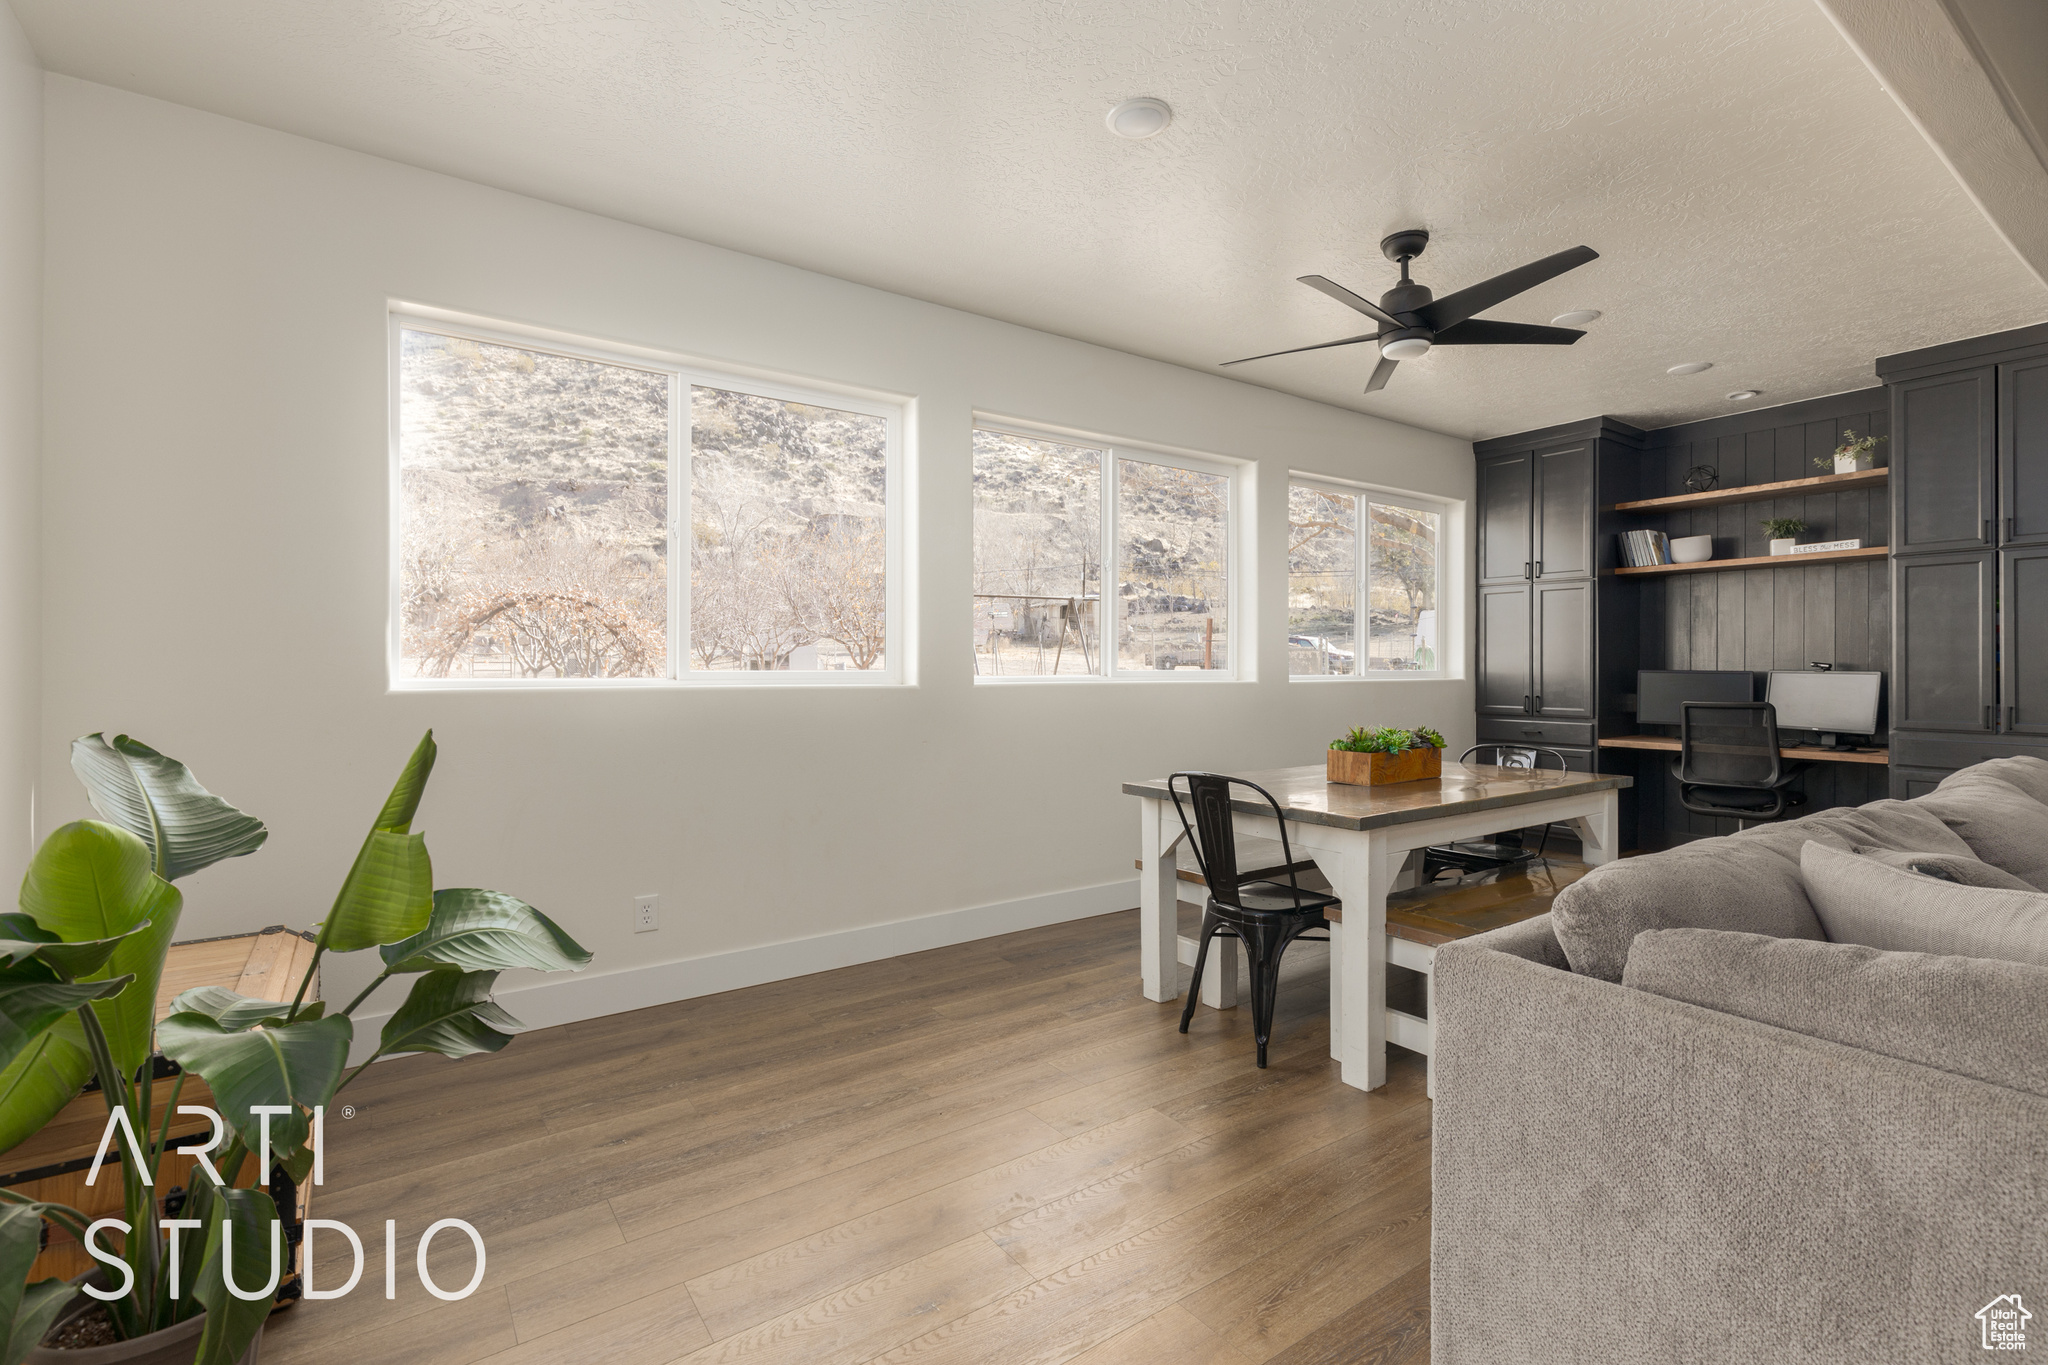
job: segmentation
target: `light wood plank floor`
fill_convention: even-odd
[[[495,1057],[380,1063],[348,1093],[355,1117],[328,1116],[327,1180],[311,1212],[350,1223],[369,1251],[362,1284],[342,1300],[304,1303],[271,1319],[262,1354],[266,1365],[771,1363],[775,1365],[1059,1365],[1423,1362],[1427,1360],[1430,1115],[1420,1057],[1396,1050],[1387,1088],[1369,1095],[1342,1086],[1327,1053],[1327,949],[1292,952],[1269,1070],[1254,1068],[1248,1010],[1198,1010],[1190,1035],[1176,1033],[1178,1008],[1140,997],[1134,910],[529,1034]],[[420,1232],[443,1216],[475,1223],[489,1246],[487,1279],[469,1300],[441,1303],[421,1288],[412,1264]],[[440,1233],[429,1266],[450,1289],[466,1282],[473,1260],[465,1237]],[[317,1232],[314,1284],[337,1285],[348,1271],[345,1242]],[[384,1219],[398,1221],[397,1297],[384,1299]]]

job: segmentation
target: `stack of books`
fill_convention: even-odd
[[[1619,549],[1623,564],[1629,567],[1640,567],[1672,564],[1668,535],[1661,531],[1640,530],[1618,534]]]

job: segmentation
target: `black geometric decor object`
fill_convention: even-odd
[[[1718,471],[1714,466],[1702,464],[1689,469],[1682,484],[1689,493],[1704,493],[1718,486]]]

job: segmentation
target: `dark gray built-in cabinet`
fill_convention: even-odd
[[[1892,452],[1893,796],[1912,796],[1930,789],[1946,774],[1985,758],[2025,753],[2048,758],[2048,325],[1882,358],[1876,364],[1890,391],[1895,446]]]
[[[1599,771],[1597,740],[1603,718],[1602,699],[1632,689],[1635,667],[1636,583],[1614,577],[1616,531],[1641,525],[1611,512],[1612,504],[1635,497],[1643,433],[1610,417],[1477,442],[1478,606],[1477,734],[1480,741],[1509,741],[1559,749],[1576,770]],[[1628,688],[1614,685],[1625,674]]]

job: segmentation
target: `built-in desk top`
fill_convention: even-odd
[[[1780,746],[1780,755],[1784,758],[1805,761],[1889,765],[1889,750],[1878,749],[1865,752],[1834,750],[1813,746]],[[1605,736],[1598,740],[1599,747],[1661,751],[1675,753],[1681,751],[1681,742],[1673,737],[1645,735]]]
[[[1633,786],[1633,778],[1623,775],[1466,765],[1444,760],[1441,779],[1373,786],[1328,783],[1324,764],[1228,774],[1264,786],[1280,804],[1286,819],[1353,830],[1381,828],[1452,814],[1483,811]],[[1124,794],[1159,799],[1169,798],[1165,777],[1122,784]],[[1235,788],[1232,809],[1247,815],[1271,815],[1271,809],[1253,793]]]

